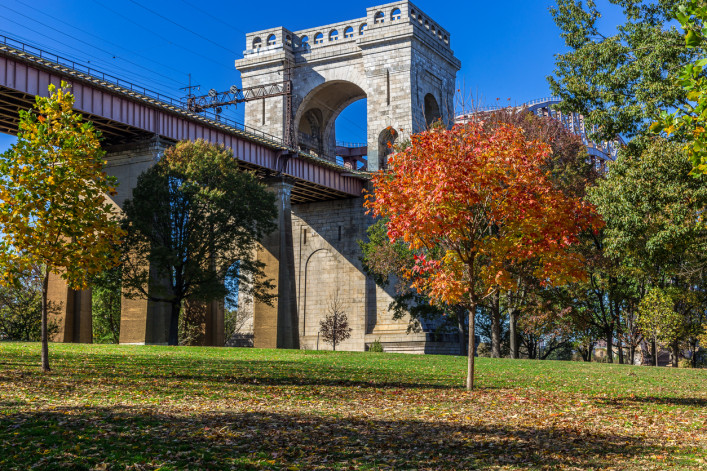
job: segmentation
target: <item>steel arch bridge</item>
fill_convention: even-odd
[[[626,144],[619,135],[612,141],[596,142],[588,136],[596,130],[595,126],[590,127],[585,122],[584,116],[579,113],[562,113],[553,107],[563,101],[558,97],[547,97],[528,102],[519,106],[511,107],[494,106],[481,108],[473,113],[459,115],[456,119],[457,124],[468,121],[473,114],[484,113],[505,109],[511,109],[519,111],[528,111],[538,116],[546,116],[560,121],[566,129],[579,136],[586,147],[590,157],[596,160],[597,165],[604,167],[607,161],[612,161],[616,159],[619,149]]]

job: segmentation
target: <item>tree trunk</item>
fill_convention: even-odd
[[[457,309],[457,325],[458,329],[459,349],[459,356],[465,356],[466,354],[465,348],[466,348],[465,336],[464,319],[464,315],[463,317],[464,312],[463,308],[459,307]]]
[[[500,307],[500,293],[498,289],[493,297],[491,313],[492,321],[491,344],[492,347],[491,358],[501,358],[501,330]]]
[[[698,344],[697,346],[698,341],[694,340],[692,344],[692,351],[691,360],[690,358],[692,368],[696,368],[697,366],[697,356],[699,349]]]
[[[635,365],[635,347],[632,343],[629,348],[629,360],[631,365]]]
[[[673,350],[672,367],[677,368],[679,364],[679,345],[678,340],[675,340],[673,344]]]
[[[168,345],[173,346],[177,346],[179,342],[178,335],[178,328],[180,309],[180,303],[172,302],[171,305],[171,311],[169,331],[168,341]]]
[[[619,364],[624,364],[624,356],[622,339],[619,335],[617,338],[617,343],[619,360]]]
[[[50,269],[47,264],[44,269],[44,275],[42,285],[42,301],[41,324],[41,368],[43,372],[49,372],[50,370],[48,354],[48,301],[47,297],[48,287],[48,282]]]
[[[654,336],[651,347],[655,367],[659,366],[658,361],[658,354],[657,341]]]
[[[510,311],[509,319],[510,341],[510,350],[511,358],[518,359],[519,357],[519,350],[517,330],[517,314],[515,309]]]
[[[469,391],[473,390],[474,384],[474,364],[475,342],[475,319],[476,303],[472,303],[469,310],[469,329],[468,352],[468,366],[466,386]]]
[[[613,353],[613,328],[607,328],[606,332],[607,354],[607,362],[609,363],[613,363],[614,356]]]
[[[536,359],[537,357],[537,346],[538,348],[537,342],[533,336],[532,334],[527,334],[527,341],[528,359]]]

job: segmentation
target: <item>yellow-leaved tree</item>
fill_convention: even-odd
[[[49,85],[50,97],[37,97],[34,109],[20,112],[17,143],[0,156],[0,232],[3,236],[0,242],[0,285],[13,285],[34,263],[43,266],[42,301],[42,340],[41,359],[43,371],[49,371],[47,327],[47,286],[50,272],[60,275],[73,290],[86,288],[89,277],[119,263],[119,255],[116,250],[122,232],[116,220],[113,207],[106,194],[115,193],[115,181],[104,172],[104,152],[99,145],[100,132],[73,110],[74,97],[68,90],[68,85],[62,82],[61,88]]]

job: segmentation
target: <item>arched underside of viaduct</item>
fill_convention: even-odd
[[[367,94],[361,87],[354,83],[342,80],[332,80],[324,83],[314,88],[304,97],[295,114],[294,122],[298,135],[298,140],[300,147],[314,151],[322,155],[332,156],[336,154],[336,146],[335,123],[341,112],[354,102],[367,98]]]

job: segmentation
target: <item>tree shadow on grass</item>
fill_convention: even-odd
[[[0,469],[55,469],[59,468],[82,469],[275,469],[481,469],[497,466],[512,466],[534,469],[564,469],[622,468],[621,462],[632,463],[643,455],[655,451],[630,436],[585,433],[541,427],[481,426],[443,422],[382,420],[315,415],[257,412],[229,412],[188,416],[154,408],[96,408],[81,407],[16,413],[0,417]]]
[[[154,362],[122,364],[118,363],[111,364],[104,361],[94,359],[81,362],[82,371],[69,371],[73,380],[84,376],[92,381],[99,381],[103,384],[134,382],[138,384],[151,384],[153,388],[159,388],[160,381],[178,381],[186,383],[221,383],[238,385],[293,386],[307,386],[391,389],[417,389],[421,388],[445,390],[464,387],[464,379],[461,375],[457,381],[450,381],[448,377],[425,376],[417,372],[405,373],[372,367],[324,366],[294,361],[272,360],[265,362],[256,362],[244,360],[231,360],[209,359],[209,368],[200,368],[186,362],[173,362],[168,364],[158,365]],[[39,370],[22,368],[0,376],[0,382],[33,383],[40,374]],[[60,366],[56,366],[54,373],[59,377],[68,373]],[[494,385],[483,389],[498,389]],[[312,370],[313,366],[317,368],[316,375]],[[59,387],[49,384],[45,387]]]
[[[598,399],[601,403],[618,406],[624,406],[630,404],[656,404],[672,406],[689,406],[694,407],[707,408],[707,398],[691,397],[676,397],[654,396],[635,396],[633,397],[622,397],[602,399]]]

